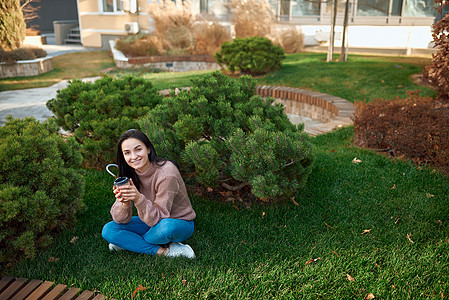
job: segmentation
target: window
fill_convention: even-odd
[[[122,10],[122,5],[121,0],[102,0],[103,2],[103,12],[121,12]]]
[[[402,0],[392,0],[391,16],[401,16],[401,13],[403,2]]]
[[[389,0],[360,0],[358,1],[357,10],[357,15],[360,16],[387,16],[389,12]]]
[[[434,8],[434,1],[432,0],[404,0],[404,11],[403,15],[409,17],[433,17],[437,14]]]
[[[292,3],[292,16],[299,16],[314,15],[318,15],[320,14],[320,10],[321,2],[316,0],[293,0]]]

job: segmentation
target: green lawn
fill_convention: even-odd
[[[422,73],[423,67],[432,61],[422,58],[376,57],[349,55],[349,62],[325,62],[326,54],[320,53],[300,53],[287,56],[283,63],[282,69],[258,79],[260,84],[279,85],[308,89],[340,97],[349,101],[368,101],[378,98],[406,97],[406,90],[422,90],[421,95],[426,96],[432,96],[436,93],[431,89],[414,84],[411,79],[411,75]]]
[[[78,52],[66,54],[52,58],[53,70],[49,72],[36,76],[26,77],[17,77],[0,79],[0,91],[11,90],[24,89],[50,86],[64,80],[68,79],[92,77],[100,76],[101,73],[107,69],[115,66],[110,52],[106,51],[89,51],[87,52]]]
[[[449,178],[430,168],[421,168],[411,163],[352,146],[352,126],[312,139],[316,160],[312,172],[305,187],[295,195],[296,205],[290,201],[272,204],[223,203],[192,195],[192,202],[197,214],[195,234],[187,241],[198,255],[195,260],[154,257],[127,252],[109,252],[106,241],[101,238],[102,225],[111,220],[109,212],[113,199],[111,188],[112,178],[106,171],[86,171],[86,209],[74,227],[67,230],[55,239],[54,245],[38,254],[35,259],[22,261],[3,270],[2,274],[48,280],[98,292],[117,299],[130,299],[133,292],[141,285],[147,289],[138,291],[134,299],[299,299],[364,299],[370,292],[378,299],[447,299],[449,295]],[[350,56],[350,63],[324,63],[325,54],[299,54],[288,56],[283,70],[257,79],[261,84],[290,85],[336,95],[352,101],[380,97],[393,98],[403,92],[402,86],[417,89],[410,81],[410,74],[420,72],[423,64],[400,58],[378,58]],[[157,87],[184,86],[191,75],[179,75],[179,81],[166,82],[176,77],[168,73],[148,74]],[[433,90],[423,89],[425,93],[433,94]],[[362,162],[354,163],[353,158],[358,158]],[[344,81],[348,86],[341,86]]]
[[[363,299],[370,292],[378,299],[399,299],[446,298],[449,292],[449,214],[448,205],[449,179],[427,168],[422,169],[408,163],[351,146],[352,127],[314,138],[316,162],[306,187],[295,197],[298,207],[291,202],[276,204],[254,204],[248,207],[240,203],[227,204],[192,196],[194,207],[197,213],[196,232],[188,242],[195,250],[198,257],[194,260],[153,257],[127,252],[110,252],[101,235],[102,225],[112,219],[108,213],[113,200],[110,186],[113,178],[104,171],[88,171],[86,178],[86,210],[75,227],[63,233],[51,248],[39,254],[36,259],[23,261],[7,271],[16,276],[49,280],[99,292],[117,299],[129,299],[133,291],[142,284],[147,289],[138,293],[136,299],[189,299],[193,298],[232,299],[301,299]],[[357,165],[351,161],[356,157],[362,161]],[[60,258],[58,262],[49,262],[50,257]],[[71,244],[72,237],[79,238]]]

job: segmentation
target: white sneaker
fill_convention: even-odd
[[[179,257],[181,256],[192,259],[196,257],[194,252],[192,248],[188,245],[185,245],[181,243],[170,243],[169,247],[167,250],[166,256],[169,257]]]
[[[112,251],[120,251],[125,249],[121,248],[114,244],[110,243],[109,244],[109,250]]]

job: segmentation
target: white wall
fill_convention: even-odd
[[[349,47],[385,48],[429,48],[429,45],[432,41],[432,31],[430,26],[354,26],[348,26],[348,41]],[[330,30],[330,26],[316,26],[310,25],[306,26],[298,26],[306,36],[305,43],[309,45],[317,44],[316,38],[321,37],[328,37]],[[342,26],[336,26],[336,38],[335,45],[337,46],[341,45],[341,34],[343,29]]]

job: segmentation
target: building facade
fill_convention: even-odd
[[[432,39],[431,33],[433,25],[437,16],[433,0],[348,0],[349,7],[348,47],[385,48],[430,48]],[[77,0],[79,21],[82,44],[89,47],[100,47],[107,48],[109,40],[135,33],[140,30],[142,32],[150,32],[153,28],[151,19],[145,8],[149,0]],[[328,40],[330,29],[332,10],[332,0],[269,0],[276,18],[278,26],[294,25],[305,34],[305,45],[317,45]],[[225,24],[229,24],[230,14],[223,0],[191,0],[192,10],[195,14],[209,14],[214,15]],[[336,46],[340,41],[346,1],[339,1],[336,23]]]

